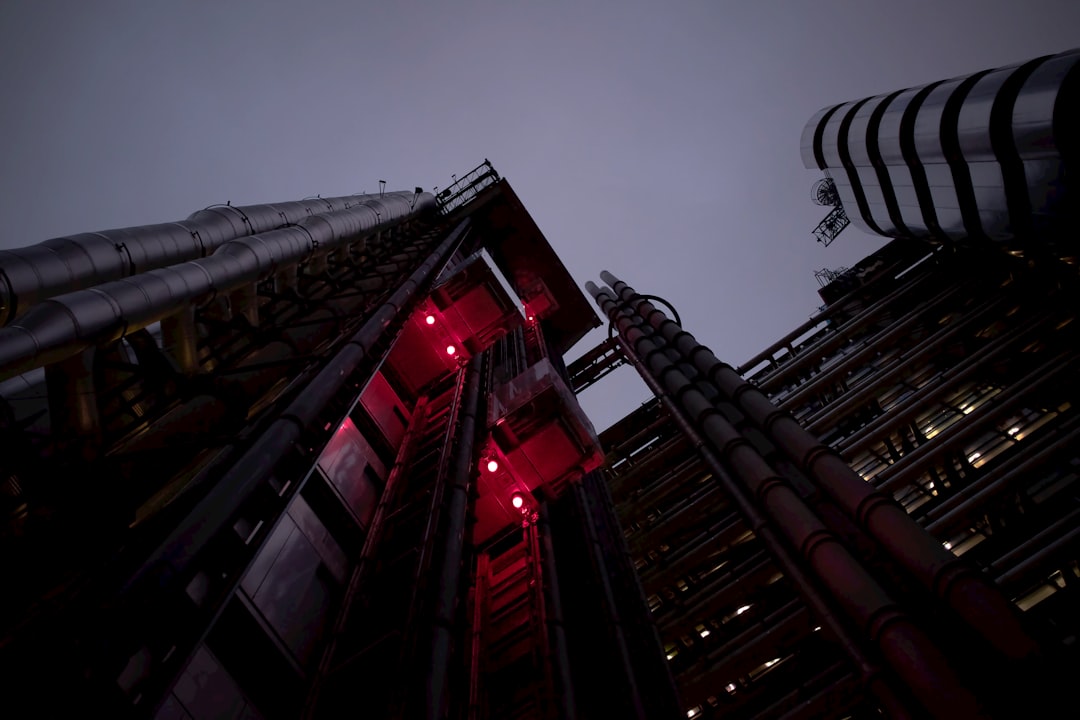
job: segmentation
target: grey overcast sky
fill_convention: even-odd
[[[1080,45],[1080,3],[1075,0],[779,0],[692,2],[416,2],[180,0],[8,0],[0,6],[0,134],[5,146],[0,172],[0,247],[15,247],[70,233],[178,219],[207,204],[266,202],[376,190],[380,178],[392,189],[440,186],[487,158],[508,178],[579,284],[608,268],[643,292],[665,296],[679,308],[687,327],[732,364],[740,363],[809,316],[818,303],[813,269],[851,265],[881,242],[851,228],[826,250],[809,233],[825,212],[808,200],[815,173],[802,168],[798,145],[803,123],[822,106],[1028,59]],[[582,397],[599,430],[643,400],[648,393],[626,367]],[[599,331],[577,347],[574,356],[604,337]]]

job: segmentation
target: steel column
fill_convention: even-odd
[[[769,550],[773,558],[791,581],[792,585],[839,644],[858,670],[861,680],[878,700],[891,718],[897,719],[910,717],[910,713],[881,676],[881,669],[872,661],[831,604],[819,590],[817,582],[809,577],[776,532],[774,522],[766,517],[753,500],[728,472],[717,456],[687,418],[676,401],[633,350],[624,335],[620,333],[619,338],[622,351],[650,389],[666,408],[672,420],[693,446],[718,483],[733,501],[745,523]]]

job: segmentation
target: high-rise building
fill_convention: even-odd
[[[182,221],[61,238],[0,255],[0,491],[4,504],[0,637],[6,717],[96,715],[171,719],[313,717],[542,718],[1019,716],[1057,703],[1077,655],[1080,524],[1076,442],[1078,285],[1072,250],[1078,53],[823,110],[804,131],[804,159],[831,177],[829,197],[859,225],[898,238],[822,287],[824,306],[805,323],[739,367],[728,366],[683,329],[675,307],[608,274],[588,291],[612,326],[611,338],[567,365],[564,357],[600,320],[508,183],[486,162],[437,195],[413,191],[205,209]],[[622,363],[634,365],[656,397],[598,436],[574,396]]]
[[[1080,520],[1075,429],[1077,394],[1076,150],[1080,81],[1080,52],[1072,52],[826,108],[810,119],[803,133],[803,162],[826,173],[817,199],[838,206],[814,233],[827,245],[848,221],[894,240],[853,267],[824,274],[823,307],[801,326],[737,368],[723,363],[683,330],[671,308],[607,275],[605,288],[589,288],[620,332],[618,343],[659,397],[603,433],[611,491],[668,658],[690,717],[828,717],[918,714],[1015,717],[1029,714],[1077,664]]]
[[[638,594],[634,594],[633,575],[617,551],[620,537],[602,481],[581,479],[604,459],[595,432],[568,386],[563,354],[600,321],[507,182],[485,163],[436,196],[420,191],[205,209],[180,222],[73,236],[2,254],[4,327],[0,330],[4,447],[4,626],[6,716],[71,716],[89,707],[112,717],[532,717],[673,714],[679,702]]]

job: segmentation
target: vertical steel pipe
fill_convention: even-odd
[[[586,491],[580,482],[572,483],[572,488],[581,511],[587,541],[600,585],[604,603],[607,608],[611,634],[614,641],[629,693],[629,703],[633,717],[639,720],[646,720],[645,705],[640,695],[620,615],[615,602],[615,598],[594,519],[593,510]]]
[[[1023,627],[1011,603],[980,573],[949,551],[915,522],[893,498],[862,480],[839,455],[804,429],[787,413],[780,410],[759,390],[736,373],[732,367],[721,361],[705,346],[623,282],[606,272],[603,277],[651,328],[747,416],[752,423],[773,440],[783,453],[822,488],[845,512],[879,542],[889,554],[955,611],[968,624],[1009,658],[1020,659],[1039,655],[1038,644]]]
[[[477,417],[480,405],[480,378],[484,354],[477,354],[465,369],[465,384],[454,449],[455,454],[445,505],[446,526],[436,588],[430,660],[426,686],[425,716],[430,720],[441,720],[445,718],[448,700],[447,679],[453,640],[454,619],[459,600],[461,568],[465,550],[465,538],[469,491],[476,472],[476,455]]]
[[[556,693],[555,704],[562,720],[573,720],[576,716],[573,684],[571,677],[569,655],[562,609],[562,601],[547,500],[539,503],[537,527],[539,535],[544,573],[546,580],[544,587],[546,595],[548,633],[551,640],[552,656],[560,692]]]
[[[692,445],[717,482],[732,500],[744,522],[766,547],[774,560],[791,582],[792,586],[822,624],[837,641],[856,669],[860,680],[886,711],[888,717],[897,720],[912,716],[882,675],[881,669],[872,661],[859,640],[852,634],[831,603],[820,591],[817,582],[808,576],[777,533],[772,523],[727,471],[699,433],[694,428],[672,396],[657,380],[624,338],[620,334],[619,343],[624,355],[635,368],[651,391],[663,404],[672,420]]]
[[[717,453],[723,466],[743,483],[747,491],[787,537],[838,604],[876,646],[889,665],[930,712],[940,716],[979,717],[985,712],[937,647],[803,501],[796,491],[766,463],[746,438],[737,431],[666,355],[628,312],[620,312],[615,293],[588,283],[586,287],[649,372],[675,398],[678,406]]]

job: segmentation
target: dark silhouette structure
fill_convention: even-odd
[[[565,355],[600,320],[505,179],[487,161],[436,195],[417,190],[202,210],[179,222],[71,236],[0,254],[0,496],[3,502],[0,655],[4,662],[5,716],[107,716],[189,720],[209,718],[630,718],[1011,717],[1036,714],[1060,701],[1077,658],[1080,515],[1075,239],[1074,157],[1078,54],[1070,54],[824,110],[806,128],[803,154],[830,177],[822,194],[837,214],[897,238],[853,267],[822,276],[824,306],[802,325],[739,367],[728,365],[685,330],[675,308],[607,273],[587,289],[611,328],[610,338],[567,365]],[[574,396],[625,362],[635,367],[656,397],[598,436]],[[928,121],[938,131],[939,160],[923,152]],[[948,179],[959,206],[941,198],[935,173]],[[974,160],[978,137],[994,156]]]

